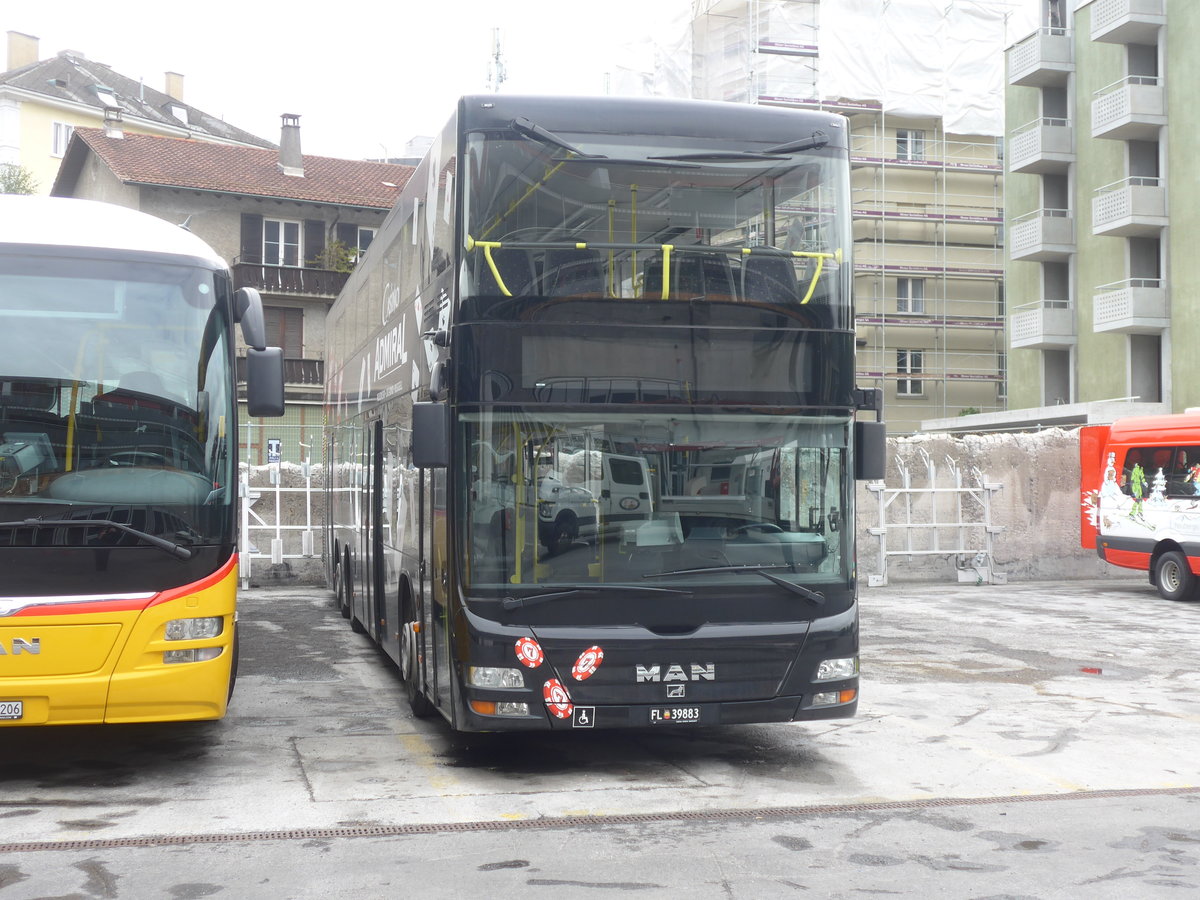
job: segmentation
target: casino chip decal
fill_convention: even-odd
[[[560,719],[565,719],[571,716],[574,706],[564,685],[556,677],[545,682],[543,690],[545,702],[551,714]]]
[[[604,659],[604,652],[600,646],[592,646],[581,653],[572,668],[571,674],[575,680],[582,681],[593,675]]]
[[[516,658],[525,666],[532,669],[538,668],[544,660],[544,654],[538,642],[528,637],[521,637],[515,645]]]

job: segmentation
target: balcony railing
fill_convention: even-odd
[[[1128,43],[1151,44],[1155,42],[1158,28],[1166,24],[1165,0],[1095,0],[1091,7],[1092,16],[1091,37],[1093,41],[1116,43]]]
[[[324,387],[324,373],[323,360],[300,358],[284,358],[284,380],[287,385],[315,386]],[[244,384],[246,380],[246,359],[243,355],[236,358],[236,375],[238,384]]]
[[[1160,278],[1132,278],[1096,287],[1093,299],[1093,331],[1101,332],[1158,334],[1170,326],[1168,291]]]
[[[1009,142],[1009,163],[1011,172],[1039,174],[1062,172],[1075,158],[1073,128],[1067,118],[1043,117],[1017,129]]]
[[[1073,47],[1073,36],[1069,30],[1062,28],[1041,28],[1008,50],[1009,83],[1014,85],[1043,86],[1064,84],[1069,74],[1074,70]]]
[[[1067,300],[1042,300],[1016,307],[1012,312],[1010,337],[1012,349],[1028,348],[1037,349],[1066,349],[1077,343],[1074,309]]]
[[[1157,137],[1159,129],[1167,123],[1164,87],[1161,79],[1157,76],[1133,75],[1095,91],[1092,106],[1092,137],[1122,140],[1151,140]]]
[[[1123,180],[1097,189],[1092,201],[1093,234],[1099,235],[1131,237],[1144,236],[1157,236],[1168,223],[1166,197],[1166,190],[1159,178],[1146,176],[1132,176]]]
[[[1047,261],[1061,260],[1075,252],[1074,217],[1069,209],[1040,209],[1014,219],[1010,222],[1010,257],[1014,260]]]
[[[251,287],[267,293],[330,298],[335,298],[345,284],[350,274],[324,269],[278,266],[244,262],[235,262],[232,268],[236,288]]]

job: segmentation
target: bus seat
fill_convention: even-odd
[[[703,299],[715,301],[733,301],[737,299],[737,294],[732,266],[724,254],[707,254],[701,255],[680,253],[672,255],[669,297],[673,299]],[[643,296],[650,299],[661,298],[663,261],[659,254],[648,261],[644,269]]]
[[[605,268],[599,251],[584,249],[559,249],[546,251],[543,277],[544,291],[547,296],[582,296],[594,298],[605,296]]]
[[[746,301],[764,303],[789,305],[798,304],[801,298],[793,264],[791,260],[785,257],[765,255],[758,255],[751,253],[743,259],[741,269],[741,279],[742,295]]]
[[[500,247],[492,250],[492,258],[507,289],[512,296],[525,296],[535,293],[536,274],[530,252],[522,249]],[[501,291],[482,251],[478,251],[476,282],[477,288],[476,293],[482,295],[502,295]]]

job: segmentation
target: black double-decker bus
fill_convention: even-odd
[[[859,653],[853,484],[882,469],[883,424],[856,420],[856,411],[875,407],[875,392],[855,390],[847,122],[830,113],[690,101],[471,95],[461,100],[330,312],[328,324],[328,575],[342,613],[396,662],[415,714],[440,713],[458,730],[660,727],[818,719],[853,715],[857,702]]]

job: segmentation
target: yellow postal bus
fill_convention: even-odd
[[[55,198],[0,196],[0,726],[220,718],[236,677],[236,408],[233,323],[240,322],[248,350],[249,407],[252,415],[282,414],[282,351],[266,347],[260,297],[251,290],[234,291],[227,265],[197,237],[160,219],[113,205]]]

